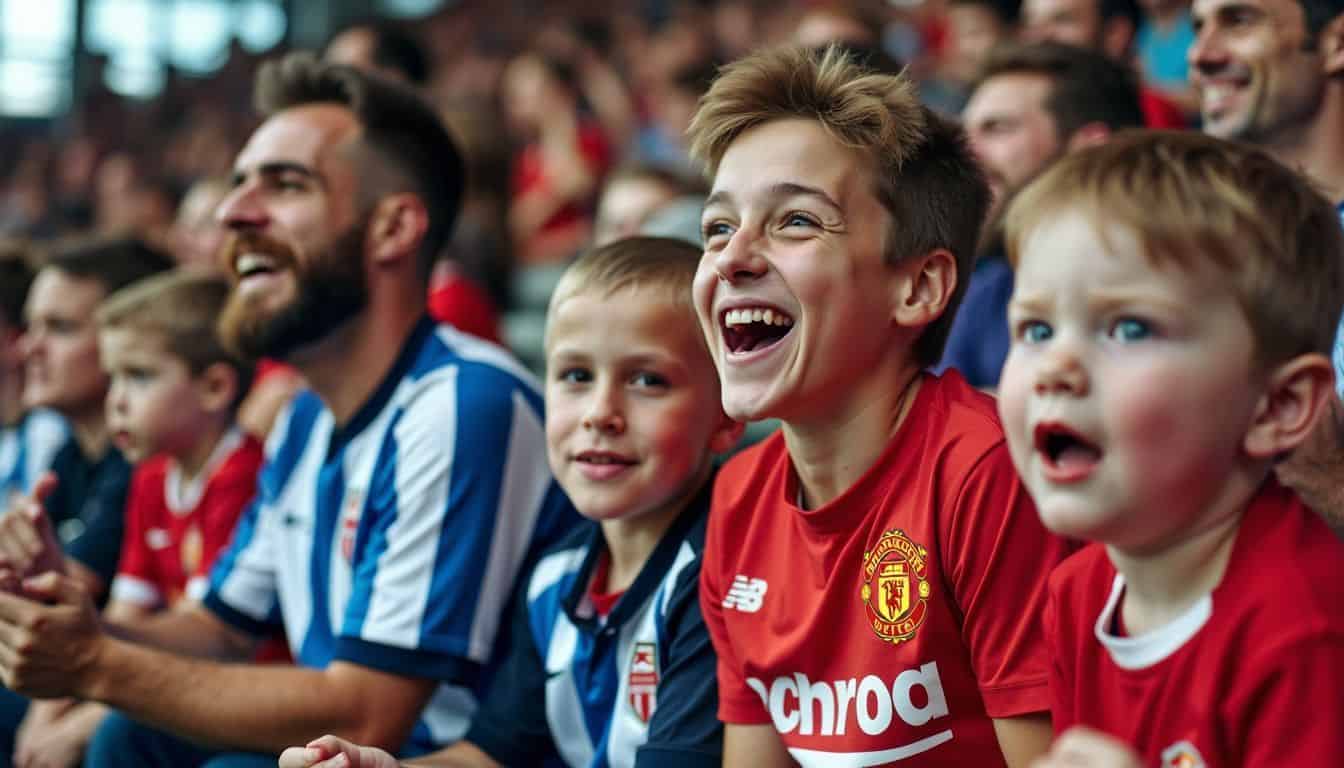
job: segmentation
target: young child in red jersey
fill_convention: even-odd
[[[1095,541],[1052,575],[1046,632],[1053,653],[1052,710],[1059,737],[1042,766],[1160,766],[1172,768],[1344,765],[1344,584],[1339,577],[1344,548],[1320,518],[1274,480],[1273,465],[1299,446],[1333,395],[1329,352],[1344,296],[1344,241],[1334,207],[1303,180],[1259,150],[1193,134],[1141,133],[1103,147],[1068,156],[1016,199],[1007,217],[1008,251],[1017,268],[1009,315],[1014,338],[1001,383],[1000,409],[1014,459],[1047,527],[1062,535]]]
[[[762,51],[726,67],[703,101],[690,130],[694,151],[714,173],[703,219],[706,250],[694,283],[695,305],[720,374],[725,410],[736,419],[781,418],[782,431],[730,461],[717,480],[702,572],[702,607],[719,659],[720,717],[725,723],[726,766],[883,765],[907,759],[920,766],[1021,766],[1049,746],[1048,662],[1040,629],[1048,571],[1068,553],[1064,543],[1044,530],[1012,466],[993,402],[952,373],[939,377],[923,372],[938,359],[967,277],[989,191],[959,129],[920,105],[909,79],[867,72],[841,52],[785,48]]]
[[[209,570],[255,491],[256,476],[263,458],[262,445],[234,425],[234,416],[250,379],[250,368],[225,351],[217,338],[214,324],[230,290],[224,279],[173,270],[135,283],[111,295],[97,310],[99,356],[110,381],[106,404],[108,434],[128,461],[136,464],[127,498],[120,560],[103,616],[111,623],[131,624],[186,599],[199,599],[205,592]],[[15,754],[20,765],[32,760],[75,764],[107,709],[100,704],[35,700],[18,735]]]

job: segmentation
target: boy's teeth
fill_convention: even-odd
[[[726,311],[725,316],[725,325],[730,326],[744,325],[752,323],[763,323],[767,325],[786,327],[793,325],[793,320],[783,313],[770,309],[737,309]]]

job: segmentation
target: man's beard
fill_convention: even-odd
[[[227,266],[232,272],[237,254],[262,253],[276,261],[276,271],[288,270],[294,273],[297,294],[287,305],[268,314],[253,306],[267,297],[243,297],[235,288],[221,313],[218,326],[221,339],[228,348],[247,359],[266,357],[284,360],[298,350],[325,338],[363,310],[368,302],[367,286],[363,268],[363,251],[368,221],[354,225],[334,242],[327,253],[317,257],[308,266],[302,266],[290,246],[259,234],[245,232],[235,235],[226,248]]]

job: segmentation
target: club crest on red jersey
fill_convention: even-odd
[[[659,678],[656,643],[640,642],[635,643],[628,673],[628,700],[635,715],[644,723],[648,724],[656,707],[656,690]]]
[[[1165,749],[1162,753],[1162,768],[1207,768],[1207,764],[1198,750],[1190,741],[1182,740]]]
[[[868,622],[880,639],[896,645],[911,639],[926,617],[928,599],[932,591],[927,579],[928,561],[926,549],[912,541],[902,530],[895,529],[885,532],[871,551],[865,551],[863,569],[864,581],[860,592]]]

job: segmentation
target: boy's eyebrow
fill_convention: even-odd
[[[816,187],[790,182],[779,182],[768,187],[765,191],[765,198],[773,200],[797,196],[803,196],[815,198],[824,204],[838,211],[842,210],[839,204],[825,191]],[[731,202],[733,196],[726,190],[716,190],[709,195],[704,204],[705,209],[721,202]]]
[[[1089,307],[1102,310],[1127,307],[1136,304],[1159,305],[1169,310],[1177,311],[1185,307],[1183,303],[1155,295],[1151,292],[1114,290],[1116,291],[1097,291],[1089,298]]]
[[[1038,294],[1028,294],[1023,296],[1013,295],[1009,301],[1009,308],[1021,311],[1038,311],[1050,304],[1050,295],[1045,293]]]

